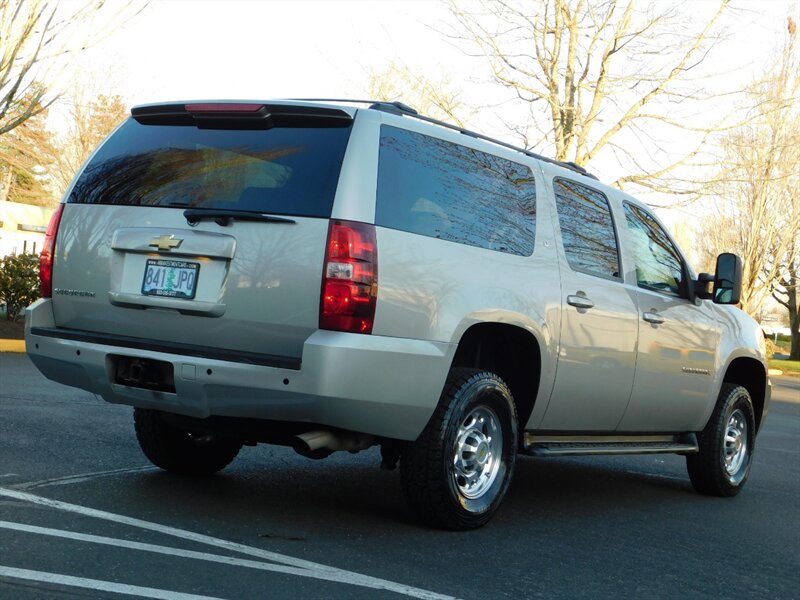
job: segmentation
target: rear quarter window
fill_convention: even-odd
[[[536,192],[533,174],[527,166],[463,146],[414,132],[384,125],[381,130],[376,216],[377,225],[449,241],[524,256],[532,255],[536,221]]]
[[[73,187],[67,201],[73,203],[194,208],[221,208],[300,216],[329,217],[351,127],[276,127],[266,130],[199,129],[193,126],[167,125],[144,125],[130,119],[104,144],[86,167]]]

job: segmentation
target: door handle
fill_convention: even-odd
[[[594,307],[594,302],[588,298],[584,296],[580,295],[569,295],[567,298],[567,303],[570,305],[580,309],[588,309]]]
[[[665,319],[654,311],[643,312],[643,319],[648,322],[656,325],[664,323]]]

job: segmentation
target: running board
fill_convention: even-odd
[[[644,436],[542,436],[529,433],[525,433],[524,438],[525,446],[522,453],[534,456],[602,455],[656,454],[661,453],[679,453],[684,454],[698,452],[699,448],[695,433],[679,435]]]

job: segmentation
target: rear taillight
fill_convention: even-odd
[[[377,294],[377,248],[375,226],[368,224],[336,220],[332,220],[329,229],[324,268],[320,314],[320,328],[324,329],[367,334],[372,332],[375,314]]]
[[[52,276],[55,248],[56,240],[61,219],[64,208],[64,204],[60,204],[52,216],[47,229],[42,251],[40,257],[40,263],[39,272],[42,297],[47,298],[52,297]]]

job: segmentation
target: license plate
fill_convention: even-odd
[[[142,294],[165,297],[191,299],[195,297],[197,281],[199,273],[199,263],[160,259],[147,259],[142,286]]]

